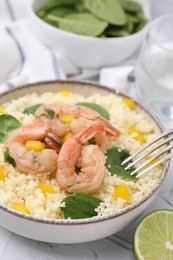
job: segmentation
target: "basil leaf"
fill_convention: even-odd
[[[125,14],[124,10],[119,2],[114,0],[84,0],[84,4],[86,9],[87,9],[92,13],[101,19],[102,19],[110,23],[111,24],[118,25],[122,25],[126,24],[127,20],[126,14]]]
[[[126,169],[121,166],[115,165],[114,165],[112,166],[110,167],[112,168],[108,168],[109,172],[111,172],[112,175],[116,174],[116,175],[121,177],[127,179],[135,181],[137,181],[136,177],[134,176],[136,175],[130,175],[131,173],[134,169],[134,167],[132,170],[132,168],[129,170],[124,170]]]
[[[94,16],[92,14],[83,12],[84,13],[74,13],[64,16],[64,18],[60,17],[54,16],[50,14],[47,15],[47,18],[52,21],[57,22],[59,28],[66,31],[78,34],[89,36],[97,36],[101,34],[108,25],[108,23],[100,20]]]
[[[55,114],[56,113],[52,110],[46,109],[45,110],[50,118],[53,119]]]
[[[16,163],[13,157],[10,156],[9,152],[9,148],[7,147],[4,153],[4,161],[9,163],[12,164],[12,165],[15,169],[16,166]]]
[[[72,219],[78,219],[89,218],[97,215],[97,213],[95,210],[99,205],[101,202],[101,200],[100,199],[93,196],[92,195],[80,192],[78,192],[67,196],[64,200],[63,198],[62,202],[65,202],[65,207],[61,207],[61,209],[63,212],[66,219],[70,217]]]
[[[128,170],[125,170],[125,167],[128,165],[124,165],[122,166],[121,164],[126,158],[130,156],[129,152],[127,150],[116,147],[113,147],[108,150],[107,149],[106,155],[107,159],[106,160],[106,166],[108,170],[111,174],[112,175],[116,174],[116,175],[121,177],[124,178],[133,180],[137,180],[135,176],[136,175],[130,175],[131,173],[134,169],[134,167]]]
[[[124,150],[120,148],[117,147],[114,147],[110,148],[108,151],[107,149],[106,156],[108,157],[106,163],[107,164],[113,165],[111,164],[117,165],[121,165],[121,164],[123,161],[124,160],[131,155],[129,153],[128,151],[124,149]]]
[[[36,111],[39,107],[43,105],[44,104],[37,104],[32,106],[31,106],[27,108],[22,112],[25,114],[33,114],[34,115]]]
[[[110,116],[107,110],[103,107],[97,104],[86,102],[82,102],[75,104],[77,105],[87,107],[92,109],[96,111],[102,115],[105,119],[110,120]]]
[[[2,143],[8,138],[8,134],[13,130],[16,128],[19,128],[21,125],[19,121],[14,117],[8,114],[2,114],[4,115],[0,115],[0,143]]]

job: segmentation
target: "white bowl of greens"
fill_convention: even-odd
[[[44,43],[56,50],[71,61],[76,66],[84,68],[98,68],[115,65],[132,55],[140,45],[149,17],[148,6],[147,1],[135,0],[135,2],[127,0],[79,0],[81,1],[73,0],[59,1],[51,0],[33,0],[31,7],[31,17],[30,22],[32,29]]]

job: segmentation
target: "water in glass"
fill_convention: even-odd
[[[173,32],[168,31],[172,31],[173,15],[167,15],[157,19],[150,25],[146,39],[146,40],[139,56],[136,68],[136,90],[138,98],[144,103],[148,105],[162,121],[164,125],[165,124],[169,123],[169,125],[173,126]]]

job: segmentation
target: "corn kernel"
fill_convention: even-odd
[[[0,181],[3,181],[4,179],[3,170],[1,166],[0,167]]]
[[[53,194],[54,193],[54,189],[52,185],[50,184],[43,183],[39,183],[38,186],[39,190],[40,188],[45,197],[47,197],[48,192],[49,194]]]
[[[72,93],[68,90],[62,90],[61,93],[61,95],[65,97],[66,96],[68,96]]]
[[[132,99],[128,98],[124,98],[123,101],[126,106],[131,109],[134,109],[135,101]]]
[[[5,114],[5,111],[3,107],[1,105],[0,108],[0,115],[3,114]]]
[[[70,132],[68,133],[63,137],[62,141],[65,142],[66,141],[74,135]]]
[[[133,138],[137,141],[140,141],[142,143],[146,142],[146,139],[142,133],[134,127],[133,126],[128,129],[128,133],[131,134],[135,133],[136,134]]]
[[[60,114],[59,117],[60,120],[65,123],[71,123],[73,121],[74,117],[74,115],[72,114]]]
[[[45,150],[46,145],[45,147],[45,143],[40,142],[42,141],[36,141],[30,140],[25,143],[25,147],[27,150],[42,151],[44,148]]]
[[[120,198],[121,198],[127,201],[128,202],[130,202],[131,201],[129,189],[127,185],[125,184],[114,188],[114,197],[115,199]]]
[[[20,203],[13,203],[12,207],[11,208],[15,210],[26,214],[30,214],[30,212],[26,207],[24,204]]]

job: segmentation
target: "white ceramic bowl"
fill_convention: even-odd
[[[151,192],[142,199],[135,203],[108,216],[73,220],[63,219],[46,219],[20,213],[0,204],[0,225],[9,230],[20,235],[33,239],[43,241],[57,243],[78,243],[96,240],[109,236],[123,229],[133,220],[150,204],[151,204],[159,190],[161,185],[167,174],[169,166],[169,162],[167,162],[159,181],[158,182]],[[69,81],[57,81],[53,82],[45,82],[27,85],[6,93],[0,96],[0,104],[30,93],[36,92],[40,94],[47,91],[57,92],[63,89],[68,89],[73,92],[81,93],[83,95],[89,96],[96,92],[106,95],[110,93],[114,93],[116,91],[109,88],[95,84]],[[137,109],[144,113],[145,117],[155,125],[155,129],[159,134],[164,130],[156,118],[146,109],[140,104],[136,103]]]
[[[53,26],[48,24],[39,18],[35,13],[45,2],[45,0],[34,0],[30,8],[30,12],[31,16],[30,23],[32,29],[44,43],[51,47],[52,47],[60,53],[65,57],[69,59],[72,63],[78,67],[85,68],[98,68],[111,66],[116,64],[131,56],[140,45],[145,31],[145,27],[139,32],[129,36],[112,38],[108,38],[104,39],[95,37],[83,36],[68,32],[58,29]],[[142,3],[145,15],[149,18],[148,1],[145,2],[140,0],[135,0]]]

